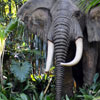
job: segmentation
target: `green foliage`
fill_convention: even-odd
[[[87,85],[82,88],[80,88],[78,92],[74,94],[74,96],[70,98],[69,98],[66,94],[65,99],[62,98],[62,100],[98,100],[100,99],[100,81],[97,81],[99,77],[99,75],[100,74],[96,73],[93,79],[93,84],[91,86],[87,86]]]
[[[5,30],[5,34],[7,35],[8,33],[12,32],[12,30],[16,28],[18,25],[18,19],[16,18],[14,19],[12,19],[10,23],[8,25]]]
[[[76,96],[79,98],[81,98],[81,100],[84,100],[82,99],[87,100],[98,100],[95,98],[99,98],[100,96],[100,82],[97,82],[97,80],[99,76],[99,75],[100,74],[96,73],[93,80],[93,84],[91,86],[87,86],[87,85],[82,88],[80,88],[80,94]]]
[[[88,13],[91,8],[99,4],[100,2],[100,0],[76,0],[76,3],[83,12]]]
[[[65,96],[66,100],[70,100],[68,96],[67,95]]]
[[[18,98],[15,99],[17,100],[29,100],[27,95],[23,93],[21,93]]]
[[[17,81],[16,82],[14,78],[12,81],[12,83],[8,83],[6,80],[4,87],[2,88],[0,84],[0,93],[3,95],[0,95],[2,98],[8,98],[6,99],[2,99],[5,100],[54,100],[55,95],[54,95],[53,91],[48,91],[47,94],[44,95],[44,92],[43,92],[46,87],[47,82],[49,81],[49,78],[48,75],[46,81],[43,77],[42,80],[43,81],[45,82],[43,83],[40,82],[41,86],[45,85],[44,89],[43,87],[41,87],[33,82],[34,81],[28,80],[27,81],[27,82],[23,84],[24,83],[20,83],[20,86],[19,84]],[[50,88],[54,88],[55,87],[51,87],[48,89],[51,90]],[[40,89],[40,90],[37,89],[41,88]],[[51,85],[52,86],[52,82]],[[2,100],[1,98],[0,100]]]
[[[8,100],[6,96],[2,93],[0,91],[0,100]]]
[[[32,34],[27,31],[24,30],[24,26],[22,22],[18,19],[16,18],[12,20],[11,19],[15,17],[16,17],[16,12],[18,9],[26,0],[2,0],[2,3],[0,0],[0,37],[4,38],[8,36],[8,38],[6,42],[6,47],[5,54],[7,57],[8,58],[4,58],[5,63],[4,64],[4,75],[8,77],[7,78],[3,83],[4,83],[4,87],[1,87],[0,85],[0,100],[54,100],[55,96],[55,81],[54,76],[50,71],[49,76],[46,74],[41,74],[41,69],[42,71],[43,66],[45,66],[46,50],[46,46],[43,46],[42,42]],[[100,86],[100,82],[97,82],[98,76],[98,74],[96,74],[94,79],[94,83],[90,86],[86,86],[82,88],[80,88],[80,92],[74,95],[74,97],[69,98],[66,94],[66,98],[62,100],[93,100],[91,99],[96,100],[100,98],[100,90],[99,92]],[[99,0],[80,0],[80,2],[78,2],[79,7],[84,11],[87,13],[90,9],[92,7],[98,4],[99,2]],[[50,79],[51,78],[53,79],[45,95],[44,96],[44,91]],[[51,71],[55,68],[53,67],[49,70]],[[11,73],[12,72],[16,78],[15,79]],[[31,76],[31,78],[29,77],[30,73],[32,73]],[[39,70],[39,72],[36,71]],[[10,24],[9,22],[10,20]],[[17,77],[17,81],[16,79]]]
[[[25,28],[23,24],[20,20],[16,18],[16,14],[18,9],[26,0],[4,0],[0,1],[0,37],[6,38],[6,45],[4,59],[3,75],[4,75],[8,78],[5,80],[3,80],[3,85],[5,86],[0,86],[0,93],[3,95],[0,95],[0,100],[36,100],[53,100],[54,96],[50,93],[54,91],[54,78],[50,85],[48,91],[47,89],[47,94],[44,95],[44,91],[48,83],[48,82],[53,75],[51,74],[49,77],[46,73],[43,77],[43,72],[42,68],[45,66],[46,52],[46,43],[42,44],[44,43],[38,38],[34,38],[37,36],[35,36],[27,30],[24,30]],[[33,81],[29,76],[31,72],[34,77],[35,77],[35,81]]]
[[[41,92],[39,96],[38,93],[35,93],[35,95],[33,95],[33,100],[54,100],[54,95],[50,93],[49,96],[47,93],[45,96],[43,92]]]
[[[20,82],[24,82],[28,77],[31,70],[32,66],[29,62],[25,61],[26,62],[18,62],[12,61],[11,67],[11,71],[14,75]]]
[[[0,38],[5,38],[5,35],[4,28],[0,23]]]
[[[24,24],[17,18],[14,19],[13,18],[7,26],[4,26],[0,24],[0,38],[6,38],[9,34],[10,33],[15,29],[19,27],[20,27],[20,30],[23,30]],[[22,33],[22,31],[20,32],[21,33]],[[18,33],[19,33],[19,32],[18,32]]]

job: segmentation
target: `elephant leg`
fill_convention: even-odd
[[[84,47],[83,58],[83,65],[82,63],[83,67],[83,74],[84,78],[83,76],[84,85],[87,84],[87,85],[91,85],[93,81],[94,74],[96,73],[96,68],[98,56],[98,47],[96,43],[95,42],[93,43],[88,43],[85,39],[84,43]]]
[[[64,67],[64,72],[65,70],[64,74],[64,78],[63,87],[63,95],[64,95],[68,94],[66,95],[71,96],[73,95],[73,82],[72,69],[71,67]]]

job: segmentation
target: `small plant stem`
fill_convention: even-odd
[[[5,42],[4,40],[4,44],[3,47],[4,45],[2,52],[0,52],[0,79],[2,87],[3,87],[3,60],[5,47]]]
[[[0,56],[0,77],[1,85],[3,85],[3,77],[1,76],[3,76],[2,72],[3,74],[2,67],[2,63],[1,54]]]
[[[44,96],[45,95],[49,87],[52,80],[52,76],[50,79],[44,92]]]
[[[96,97],[100,92],[100,90],[98,90],[96,94],[94,96]]]

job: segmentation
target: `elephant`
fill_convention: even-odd
[[[82,63],[83,61],[82,67],[83,65],[83,72],[84,76],[83,81],[84,79],[84,85],[87,84],[87,85],[91,85],[93,81],[94,74],[97,72],[99,72],[100,74],[100,55],[99,57],[100,53],[100,46],[99,48],[100,42],[100,32],[99,34],[100,30],[100,7],[98,6],[94,6],[96,7],[92,7],[86,16],[86,34],[84,36],[84,46],[83,55],[83,59]]]
[[[82,57],[83,51],[83,31],[84,29],[83,20],[81,20],[81,13],[77,6],[70,0],[29,0],[20,8],[18,12],[18,16],[26,25],[31,32],[38,35],[42,39],[45,41],[47,41],[48,45],[47,57],[46,66],[45,72],[48,72],[51,66],[53,57],[55,56],[56,68],[56,95],[55,99],[57,100],[61,100],[62,96],[63,95],[68,94],[70,97],[73,93],[72,94],[73,86],[73,82],[72,67],[70,66],[74,66],[78,64]],[[70,62],[69,60],[70,57],[67,56],[71,53],[68,52],[71,45],[73,42],[75,46],[75,56],[73,60],[72,57]],[[68,67],[63,67],[66,66]],[[73,49],[72,50],[73,52]]]

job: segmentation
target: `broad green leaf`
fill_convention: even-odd
[[[21,99],[24,100],[28,100],[28,98],[26,94],[22,93],[23,94],[20,94]]]
[[[80,92],[85,95],[87,95],[88,94],[86,90],[81,88],[80,87]]]
[[[0,100],[3,100],[5,99],[2,99],[0,96]]]
[[[23,100],[20,98],[16,98],[16,100]]]
[[[7,83],[7,86],[4,88],[5,90],[10,89],[14,86],[13,85],[12,83]]]
[[[9,31],[10,32],[17,27],[18,23],[18,19],[17,18],[12,20],[11,21],[8,25],[5,30],[6,35],[8,35]]]
[[[25,41],[24,43],[23,41],[22,46],[25,47],[26,45]]]
[[[92,100],[100,100],[100,95],[99,97],[96,97]]]
[[[50,78],[54,77],[56,75],[51,75],[53,74],[49,75]]]
[[[51,97],[48,95],[47,94],[44,98],[44,100],[51,100]]]
[[[50,68],[50,71],[54,70],[56,68],[54,66]]]
[[[70,100],[68,96],[67,95],[65,96],[66,100]]]
[[[36,100],[35,96],[33,94],[33,100]]]
[[[95,84],[96,82],[99,77],[99,73],[97,73],[94,75],[93,81]]]
[[[24,82],[28,77],[31,70],[32,65],[28,62],[26,62],[28,61],[24,62],[20,63],[22,62],[17,62],[13,61],[11,65],[11,69],[10,67],[12,73],[13,73],[16,78],[21,82]]]
[[[1,100],[8,100],[6,96],[2,93],[0,91],[0,96]]]
[[[47,78],[47,74],[44,74],[45,78],[46,81]]]
[[[36,55],[41,55],[41,51],[37,50],[33,50],[33,53]]]
[[[94,92],[97,87],[97,84],[95,83],[91,85],[93,86],[90,87],[90,90],[91,88]]]
[[[85,100],[93,100],[93,96],[91,95],[83,95]]]
[[[40,97],[39,96],[35,89],[34,90],[33,89],[36,100]]]
[[[42,91],[40,95],[40,100],[43,100],[44,95]]]
[[[27,84],[23,90],[23,91],[28,90],[28,89],[30,86],[29,82],[28,80]]]
[[[83,95],[77,95],[78,98],[83,98]]]
[[[32,73],[31,76],[32,81],[36,81]]]

